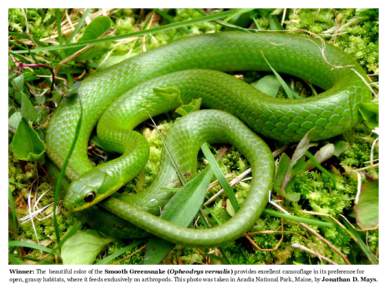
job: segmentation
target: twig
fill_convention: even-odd
[[[75,52],[58,63],[54,70],[56,75],[57,74],[58,74],[62,66],[66,64],[74,59],[80,55],[84,52],[92,47],[92,45],[88,45],[80,49]]]
[[[27,202],[28,206],[28,210],[30,215],[32,214],[31,195],[32,191],[31,189],[28,194]],[[39,238],[36,230],[35,224],[33,218],[30,219],[31,222],[35,237],[38,242],[39,242]]]
[[[283,11],[281,21],[281,26],[283,26],[284,25],[287,11],[287,8],[284,8]]]
[[[281,229],[280,234],[281,232],[281,237],[277,243],[273,248],[261,248],[251,237],[247,232],[244,236],[255,249],[259,251],[270,252],[277,250],[283,241],[284,235],[284,231],[283,220],[281,220]]]
[[[241,181],[248,175],[251,173],[251,167],[240,174],[236,177],[232,179],[229,183],[230,186],[234,186],[235,185]],[[207,206],[213,202],[214,202],[216,198],[220,196],[224,191],[224,190],[222,187],[221,189],[204,203],[205,206]]]
[[[353,171],[356,173],[357,177],[357,191],[354,201],[355,206],[359,201],[361,193],[362,185],[362,177],[360,173],[361,172]]]
[[[362,75],[353,67],[349,69],[354,72],[362,81],[368,88],[371,92],[375,98],[378,98],[378,95],[377,94],[372,87],[370,82],[369,82],[365,79],[363,75]],[[368,78],[369,80],[369,77]]]
[[[127,259],[133,256],[138,253],[142,252],[146,247],[146,245],[141,246],[139,249],[135,250],[137,251],[131,252],[128,256],[124,256],[123,259]]]
[[[50,88],[50,91],[51,93],[54,87],[55,77],[55,73],[52,67],[46,64],[34,63],[27,64],[25,63],[15,61],[15,63],[17,67],[20,71],[22,71],[26,68],[45,68],[49,70],[52,76]]]
[[[369,169],[371,169],[379,167],[379,163],[373,163],[375,164],[364,167],[356,169],[354,169],[352,170],[358,173],[358,171],[363,171]]]
[[[306,224],[302,223],[300,223],[300,227],[301,226],[310,232],[314,235],[320,240],[328,245],[329,247],[330,248],[342,258],[346,264],[351,264],[346,255],[345,255],[334,245],[328,240],[326,239],[315,230],[311,227]],[[278,204],[271,200],[269,202],[275,207],[283,212],[287,214],[290,214],[285,209]]]
[[[370,166],[373,167],[374,165],[374,150],[376,146],[378,141],[379,141],[379,140],[378,136],[373,142],[371,147],[370,154]]]
[[[251,168],[248,169],[244,171],[236,177],[232,179],[229,183],[230,186],[233,186],[245,180],[247,180],[249,179],[245,177],[251,173]],[[224,191],[224,190],[222,187],[218,192],[208,199],[204,204],[206,206],[207,206],[215,201],[215,199],[221,195]],[[286,145],[272,152],[272,154],[274,158],[284,152],[287,147]],[[212,184],[211,184],[209,188],[213,187],[212,186]]]
[[[308,253],[318,257],[319,258],[326,261],[327,262],[331,263],[329,264],[337,265],[337,263],[328,258],[317,252],[313,250],[308,248],[305,246],[298,243],[294,243],[293,242],[292,247],[303,251],[308,252]]]

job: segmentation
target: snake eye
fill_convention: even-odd
[[[96,193],[92,191],[93,192],[90,192],[87,194],[86,195],[84,198],[84,201],[88,203],[93,201],[95,199]]]

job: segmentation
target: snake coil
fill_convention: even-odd
[[[98,224],[106,230],[117,233],[121,237],[143,236],[145,231],[175,243],[210,246],[237,238],[250,229],[265,207],[272,182],[274,164],[270,149],[255,133],[286,143],[298,141],[310,130],[312,140],[328,139],[352,128],[358,122],[358,107],[361,102],[370,100],[371,94],[365,82],[366,75],[360,66],[339,49],[303,35],[286,33],[254,33],[228,32],[214,34],[200,35],[180,40],[129,59],[90,76],[81,83],[76,99],[60,106],[51,119],[48,130],[46,144],[49,157],[57,166],[61,167],[73,141],[78,120],[83,110],[80,134],[66,170],[67,177],[72,181],[64,201],[65,206],[70,210],[81,212],[90,224]],[[243,205],[233,218],[221,225],[208,229],[196,229],[179,227],[156,216],[172,194],[166,187],[175,187],[179,181],[176,169],[192,174],[196,171],[196,158],[200,147],[203,142],[218,143],[230,143],[237,147],[250,163],[253,177],[249,193]],[[148,158],[148,146],[143,136],[133,129],[149,117],[173,110],[182,104],[201,97],[203,106],[207,109],[192,113],[178,120],[170,131],[166,140],[166,146],[176,161],[174,166],[166,152],[162,157],[159,174],[151,186],[141,193],[134,195],[117,194],[117,190],[141,171]],[[320,87],[324,92],[314,96],[290,102],[265,95],[246,83],[226,73],[240,71],[271,71],[268,62],[279,72],[298,77]],[[95,167],[88,159],[87,148],[89,138],[98,121],[97,136],[106,150],[120,153],[120,157]]]

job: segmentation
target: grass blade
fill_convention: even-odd
[[[286,153],[282,153],[279,160],[273,186],[274,191],[279,194],[284,193],[283,187],[283,183],[287,174],[291,164],[291,160],[287,154]]]
[[[372,252],[362,239],[358,233],[348,221],[346,219],[346,222],[344,224],[349,235],[357,244],[371,263],[374,264],[378,264],[379,262],[378,257],[373,253]]]
[[[15,200],[10,189],[11,188],[8,188],[8,192],[9,210],[9,230],[11,234],[12,235],[16,234],[18,225],[16,211],[16,205]]]
[[[57,39],[60,44],[62,44],[64,40],[62,30],[62,15],[60,9],[56,9],[55,12],[56,23],[57,27],[58,37]]]
[[[266,214],[275,217],[283,218],[286,220],[294,222],[307,224],[322,227],[328,228],[332,228],[336,226],[333,223],[327,222],[322,221],[310,218],[308,218],[281,213],[270,209],[265,209],[264,212]]]
[[[207,191],[207,189],[213,174],[211,169],[208,167],[201,172],[187,183],[184,187],[173,196],[164,208],[161,214],[162,218],[172,221],[176,224],[184,226],[188,226],[192,220],[198,212],[201,206]],[[190,199],[187,197],[191,197]]]
[[[64,45],[56,45],[52,46],[40,47],[34,49],[22,50],[15,50],[10,53],[35,53],[45,51],[50,51],[67,49],[76,48],[82,46],[100,43],[110,41],[115,41],[132,37],[137,37],[164,31],[192,25],[197,23],[206,22],[212,21],[224,18],[235,14],[240,13],[241,10],[237,9],[232,9],[230,10],[221,12],[189,20],[182,21],[168,24],[157,27],[152,28],[117,36],[111,36],[103,38],[86,41]]]
[[[56,181],[54,191],[54,200],[53,217],[53,221],[57,243],[59,245],[61,244],[60,240],[60,236],[59,227],[56,215],[56,208],[58,207],[59,201],[59,197],[62,187],[62,181],[63,181],[65,177],[65,173],[68,163],[73,152],[77,141],[78,139],[81,127],[83,115],[83,109],[82,104],[83,103],[79,102],[80,110],[80,116],[78,121],[77,124],[74,138],[69,151],[65,159],[59,174]]]
[[[79,42],[83,42],[91,40],[94,40],[98,38],[108,31],[111,27],[112,26],[112,22],[110,18],[106,16],[97,16],[97,17],[93,19],[91,23],[87,25],[83,34],[78,41]],[[82,49],[82,46],[76,48],[68,49],[65,51],[67,55],[71,55],[78,51],[78,50]]]
[[[88,8],[82,13],[82,16],[78,23],[76,27],[69,38],[69,43],[71,43],[74,39],[77,34],[78,34],[82,27],[85,23],[86,18],[88,17],[92,9]]]
[[[201,147],[201,149],[203,153],[208,161],[212,169],[220,184],[226,193],[232,205],[235,212],[239,211],[239,205],[237,199],[233,190],[225,178],[218,164],[207,143],[204,143]]]
[[[312,165],[323,173],[327,175],[330,179],[332,181],[334,188],[336,185],[336,180],[333,174],[324,168],[319,162],[315,156],[308,151],[307,150],[305,155],[309,158],[309,160],[308,162],[312,164]]]
[[[274,74],[278,80],[286,94],[288,98],[293,99],[298,99],[302,98],[296,92],[291,89],[279,74],[272,66],[267,59],[263,53],[262,54],[262,55],[264,59],[268,66]]]
[[[34,249],[39,250],[46,253],[53,255],[55,255],[55,250],[49,248],[36,243],[31,241],[23,241],[13,240],[8,242],[8,247],[10,248],[14,248],[18,247]]]
[[[171,198],[163,210],[160,217],[163,219],[168,220],[174,224],[187,227],[198,213],[201,207],[209,185],[213,175],[211,167],[207,167],[188,182]],[[146,247],[146,252],[144,260],[144,264],[156,264],[163,260],[174,246],[175,245],[165,240],[154,238],[149,240]]]
[[[124,247],[117,249],[116,251],[100,260],[99,260],[94,264],[101,265],[105,265],[109,264],[117,258],[136,247],[140,245],[140,243],[138,240],[137,242],[133,242],[133,243]]]
[[[9,254],[9,264],[16,265],[20,265],[25,264],[23,260],[20,258],[12,254]]]

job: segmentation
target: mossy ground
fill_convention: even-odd
[[[15,132],[14,124],[17,113],[23,112],[21,94],[28,96],[38,116],[30,123],[43,139],[49,118],[56,106],[74,83],[96,69],[104,68],[126,58],[170,42],[184,36],[233,29],[267,30],[280,29],[294,31],[309,31],[336,45],[356,58],[371,78],[373,89],[378,89],[378,11],[374,9],[289,9],[261,10],[257,9],[226,21],[205,22],[135,38],[100,43],[77,55],[64,50],[26,54],[10,54],[9,61],[10,96],[9,101],[10,142]],[[342,227],[322,228],[288,221],[264,214],[248,234],[234,242],[212,248],[194,248],[177,246],[162,263],[175,264],[295,264],[345,263],[360,264],[371,263],[356,241]],[[347,146],[339,157],[334,156],[321,164],[331,175],[314,168],[299,174],[292,179],[287,188],[287,192],[300,193],[299,201],[291,201],[273,193],[273,199],[289,212],[299,216],[311,217],[311,213],[319,213],[313,217],[342,223],[348,222],[357,228],[353,208],[358,186],[354,171],[358,171],[364,178],[378,179],[378,167],[367,168],[371,158],[371,148],[377,136],[362,123],[351,132],[316,145],[316,150],[328,143],[344,142]],[[70,43],[72,35],[83,15],[88,12],[87,22],[99,15],[108,15],[113,23],[107,35],[118,35],[203,16],[206,11],[196,9],[142,10],[93,10],[11,9],[9,13],[10,50],[33,48],[45,45]],[[36,161],[19,161],[9,152],[10,240],[28,240],[50,248],[56,248],[55,230],[52,222],[53,202],[53,184],[48,175],[46,157]],[[146,168],[127,189],[136,191],[143,189],[151,182],[157,171],[162,145],[160,131],[166,131],[175,115],[170,113],[169,118],[155,129],[148,123],[144,124],[143,131],[151,146],[150,160]],[[220,155],[220,164],[227,179],[233,179],[250,167],[240,153],[228,146],[214,148]],[[10,263],[34,264],[61,263],[59,258],[33,249],[12,247],[10,251]],[[230,205],[223,194],[203,208],[210,224],[215,225],[230,218]],[[111,261],[112,264],[142,264],[146,240],[139,245]],[[62,237],[73,225],[80,222],[73,216],[68,214],[59,206],[58,215],[59,233]],[[378,230],[357,231],[371,253],[378,255]],[[238,201],[243,201],[249,186],[249,175],[234,186]],[[100,254],[97,261],[126,246],[126,242],[114,241]],[[301,94],[309,88],[304,83],[287,78],[287,82]],[[215,183],[208,193],[208,199],[221,188]],[[55,72],[55,89],[51,89],[51,70]],[[22,218],[39,209],[40,213],[27,220]],[[94,150],[93,155],[103,159],[105,154]],[[290,157],[295,147],[291,145],[285,151]],[[271,142],[272,151],[278,150],[282,146]],[[242,74],[249,81],[258,74]],[[82,26],[72,41],[76,41],[83,32]],[[374,147],[374,158],[378,159],[378,147]],[[294,245],[301,245],[312,252],[306,251]],[[200,227],[202,220],[198,219],[195,223]],[[13,222],[16,215],[18,223]],[[46,65],[39,68],[36,64]]]

